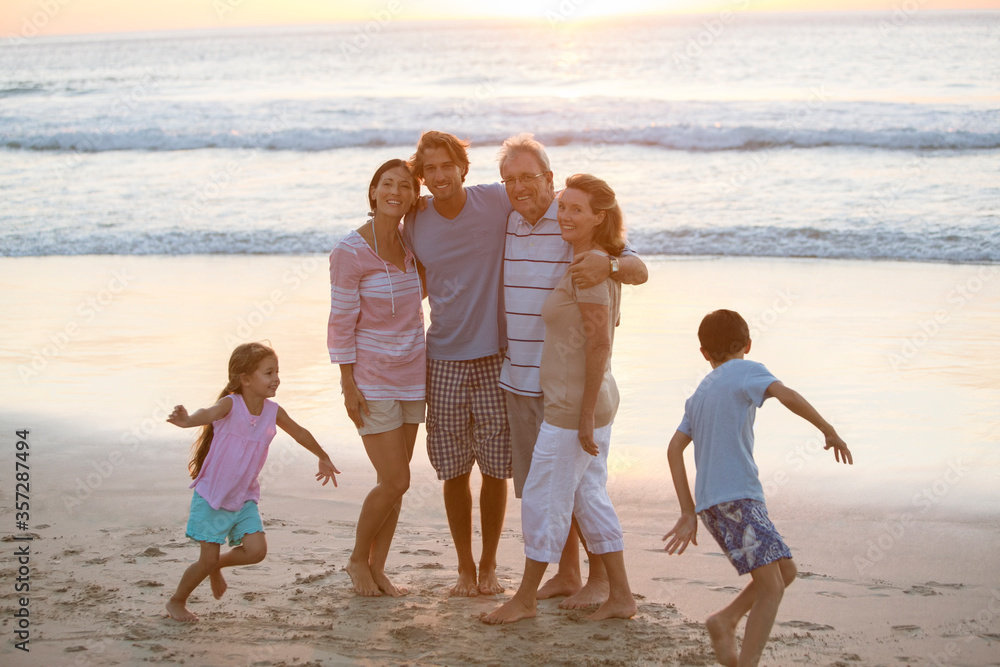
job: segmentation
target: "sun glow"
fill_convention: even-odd
[[[470,3],[466,0],[430,0],[416,4],[405,0],[358,0],[348,3],[323,0],[115,0],[4,0],[4,11],[0,13],[0,37],[25,39],[40,35],[296,25],[368,21],[387,16],[399,21],[490,19],[539,21],[554,25],[635,15],[708,13],[748,11],[809,11],[860,10],[893,11],[899,0],[510,0],[498,3]],[[1000,9],[1000,0],[935,0],[934,9]]]

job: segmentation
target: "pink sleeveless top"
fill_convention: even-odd
[[[246,501],[259,502],[260,490],[258,476],[264,465],[270,443],[276,433],[276,418],[278,405],[271,400],[265,399],[261,414],[256,416],[250,414],[241,394],[229,394],[233,404],[227,416],[213,423],[214,435],[209,451],[198,475],[189,488],[193,488],[214,508],[238,512]]]

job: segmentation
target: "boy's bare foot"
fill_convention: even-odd
[[[382,592],[374,580],[367,564],[349,560],[345,568],[351,578],[354,592],[358,595],[368,597],[374,597],[381,596]]]
[[[488,624],[507,624],[516,622],[524,619],[536,617],[536,607],[526,605],[516,596],[489,614],[482,617],[481,622]]]
[[[478,581],[478,592],[482,595],[495,595],[503,593],[505,589],[499,582],[496,576],[495,568],[487,569],[480,566]]]
[[[396,587],[386,576],[384,573],[372,573],[373,580],[379,589],[384,595],[392,597],[401,597],[407,595],[409,591],[407,589],[400,587]]]
[[[596,580],[592,578],[575,594],[560,602],[558,606],[563,609],[580,609],[585,607],[603,604],[608,601],[609,591],[609,585],[607,581],[602,579]]]
[[[187,609],[184,603],[171,601],[166,604],[166,610],[171,618],[178,621],[188,623],[197,621],[198,619],[197,615]]]
[[[637,613],[637,608],[633,597],[629,594],[626,598],[612,598],[603,603],[593,614],[587,617],[588,620],[596,621],[614,618],[630,619]]]
[[[724,617],[719,614],[714,614],[707,619],[705,624],[711,639],[717,661],[726,667],[736,667],[739,659],[736,642],[736,633],[737,625],[730,622]]]
[[[450,596],[463,597],[477,597],[479,594],[479,589],[475,571],[470,572],[466,571],[459,571],[458,579],[456,584],[450,591]]]
[[[221,569],[215,569],[209,576],[212,593],[215,599],[221,599],[226,591],[227,589],[227,584],[222,573]]]
[[[583,588],[583,583],[578,572],[574,575],[569,575],[559,571],[538,589],[537,594],[537,599],[548,599],[553,597],[566,596],[572,596],[579,592]]]

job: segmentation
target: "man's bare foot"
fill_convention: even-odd
[[[537,599],[548,599],[554,597],[575,595],[582,589],[583,583],[579,573],[569,574],[559,571],[539,588],[537,592]]]
[[[368,597],[374,597],[381,596],[382,592],[373,579],[367,563],[360,563],[349,560],[345,568],[351,578],[354,592],[358,595]]]
[[[559,603],[559,607],[563,609],[579,609],[591,606],[604,604],[608,599],[609,593],[609,585],[607,581],[602,579],[596,579],[591,578],[577,593],[567,598]]]
[[[409,591],[402,587],[396,587],[386,576],[383,571],[379,573],[372,573],[373,580],[379,589],[384,595],[392,597],[399,597],[407,595]]]
[[[626,619],[631,618],[637,613],[637,608],[633,597],[630,594],[626,597],[622,598],[618,597],[609,599],[603,604],[591,615],[586,618],[589,620],[596,621],[614,618],[621,618]]]
[[[487,569],[480,566],[478,581],[478,590],[481,595],[495,595],[503,593],[505,589],[499,582],[496,576],[495,568]]]
[[[714,614],[707,619],[705,624],[711,639],[717,661],[726,667],[736,667],[739,659],[736,642],[736,633],[737,625],[730,622],[724,617],[719,614]]]
[[[478,583],[474,569],[472,572],[464,571],[459,571],[458,579],[456,584],[450,591],[450,596],[463,597],[477,597],[479,593]]]
[[[516,596],[497,609],[489,614],[482,617],[481,622],[488,624],[507,624],[516,622],[524,619],[536,617],[536,608],[534,605],[530,606],[524,603]]]
[[[221,599],[226,591],[227,589],[227,584],[222,573],[221,569],[215,569],[209,576],[212,593],[215,599]]]
[[[187,609],[184,603],[178,602],[171,600],[166,605],[166,609],[170,617],[178,621],[188,623],[197,621],[198,619],[197,615]]]

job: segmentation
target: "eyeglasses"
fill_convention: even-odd
[[[534,175],[526,175],[518,176],[507,179],[501,181],[506,187],[510,188],[515,187],[520,182],[526,185],[532,181],[548,173],[548,171],[544,171]]]

